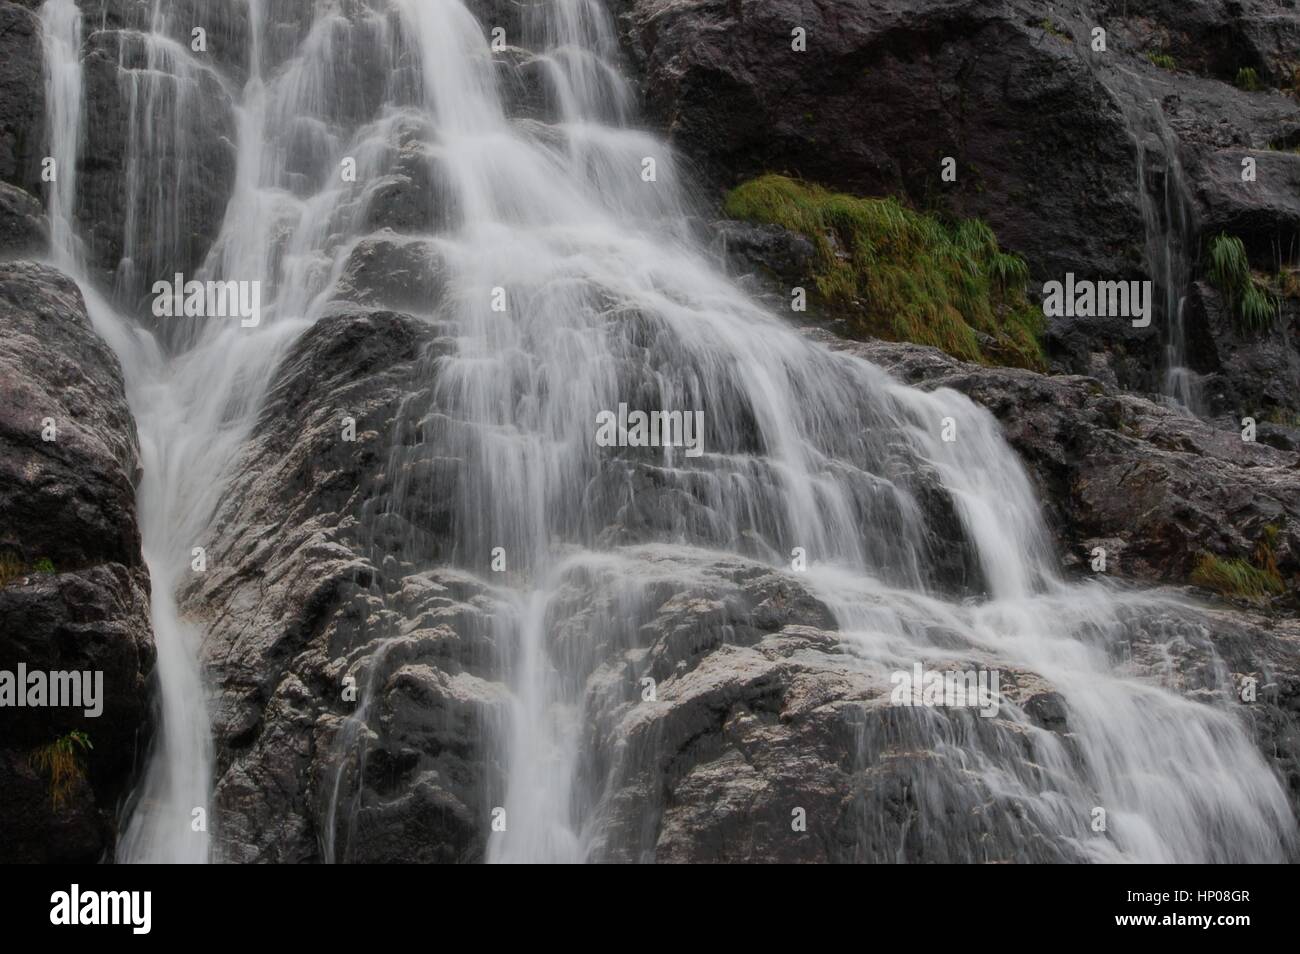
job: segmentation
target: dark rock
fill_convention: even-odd
[[[57,271],[29,262],[0,263],[0,420],[0,558],[8,565],[0,584],[0,670],[14,672],[21,662],[31,671],[97,671],[103,674],[103,712],[92,718],[75,708],[6,708],[0,758],[0,856],[9,861],[95,862],[113,850],[116,808],[129,789],[138,752],[143,752],[153,720],[147,683],[155,659],[149,612],[149,580],[141,555],[133,491],[139,468],[136,435],[116,357],[92,330],[77,286]],[[94,748],[78,754],[81,765],[64,805],[54,807],[48,777],[31,763],[33,751],[75,730],[85,732]],[[55,441],[43,441],[42,430],[47,417],[55,422]]]
[[[1209,412],[1234,418],[1253,417],[1260,424],[1280,415],[1287,420],[1300,420],[1300,302],[1293,299],[1281,299],[1281,316],[1266,330],[1243,330],[1222,296],[1209,282],[1195,282],[1185,306],[1185,319],[1188,331],[1188,365],[1202,376],[1201,390]]]
[[[789,287],[808,281],[816,266],[816,247],[807,237],[775,225],[758,225],[732,220],[723,220],[713,224],[713,231],[724,255],[745,268],[757,267]]]
[[[87,36],[96,31],[154,32],[176,44],[197,64],[217,69],[228,78],[235,88],[242,86],[248,74],[248,61],[251,39],[247,5],[215,3],[210,0],[172,0],[160,7],[147,0],[76,0],[82,11]],[[194,30],[201,28],[204,32],[205,51],[193,50]]]
[[[363,228],[368,231],[388,228],[400,233],[434,233],[448,230],[457,226],[460,215],[454,190],[449,182],[445,163],[436,150],[419,141],[408,141],[401,146],[394,158],[392,172],[369,183],[364,197],[365,209]]]
[[[45,126],[45,91],[40,26],[36,3],[0,2],[0,180],[35,194],[40,190],[40,163]]]
[[[43,209],[39,201],[21,190],[6,183],[0,183],[0,256],[16,256],[24,253],[45,251],[48,241],[48,236]]]
[[[831,4],[701,2],[684,4],[655,0],[636,0],[618,6],[630,56],[643,73],[646,108],[680,146],[725,186],[767,170],[787,172],[857,194],[903,193],[922,205],[942,202],[958,215],[986,217],[1006,247],[1025,253],[1037,275],[1092,270],[1117,277],[1140,269],[1143,232],[1137,205],[1134,148],[1124,117],[1073,42],[1048,35],[1040,26],[1048,4],[989,5],[978,0]],[[957,183],[940,182],[940,160],[947,155],[958,159]],[[806,29],[808,53],[791,51],[791,30]]]
[[[235,177],[235,125],[231,85],[214,68],[183,53],[161,48],[150,58],[144,35],[124,29],[90,32],[83,50],[86,128],[79,161],[76,218],[91,260],[111,286],[115,282],[129,303],[146,294],[153,282],[179,273],[190,274],[200,265],[220,230]],[[171,132],[159,136],[159,127]]]
[[[211,570],[182,593],[188,610],[208,623],[203,655],[219,695],[216,703],[218,854],[228,860],[303,861],[331,857],[340,860],[467,860],[482,856],[486,829],[482,815],[484,775],[493,769],[480,750],[478,727],[502,701],[490,677],[496,662],[489,642],[470,641],[491,601],[482,585],[451,570],[418,570],[405,554],[424,551],[422,532],[387,503],[408,459],[402,441],[420,441],[418,431],[395,426],[405,401],[418,403],[437,338],[434,326],[394,313],[349,311],[321,320],[302,336],[286,359],[238,470],[248,476],[223,504],[210,533]],[[355,419],[356,442],[342,440],[343,416]],[[345,699],[345,676],[359,692]]]
[[[135,483],[138,467],[134,424],[124,398],[122,374],[116,357],[91,329],[78,287],[56,270],[24,261],[0,265],[0,312],[6,328],[5,373],[0,379],[6,452],[0,460],[5,472],[0,507],[5,516],[0,546],[14,549],[28,563],[47,556],[59,567],[77,567],[105,562],[140,567],[140,536],[135,520]],[[46,418],[54,422],[56,439],[47,443],[41,436]]]
[[[360,240],[351,251],[338,282],[335,294],[338,300],[368,307],[390,308],[426,314],[436,310],[444,295],[447,278],[438,247],[430,241],[418,239],[404,239],[390,233]]]
[[[1256,267],[1268,271],[1295,249],[1300,233],[1300,103],[1290,93],[1300,19],[1291,0],[1087,2],[1069,7],[1033,0],[994,5],[980,0],[893,0],[868,5],[845,0],[819,5],[725,0],[620,0],[613,8],[650,117],[721,188],[767,171],[789,173],[856,195],[904,194],[915,206],[988,221],[1003,247],[1026,257],[1036,284],[1071,273],[1093,280],[1152,279],[1161,293],[1153,327],[1137,332],[1124,320],[1056,319],[1047,334],[1048,354],[1063,370],[1099,375],[1132,389],[1159,391],[1174,307],[1208,237],[1221,229],[1242,235]],[[1232,85],[1242,66],[1289,92],[1246,92]],[[1258,162],[1257,182],[1241,183],[1241,159],[1249,154]],[[939,162],[950,155],[957,163],[957,182],[942,182]],[[1146,54],[1168,50],[1180,68],[1161,69]],[[791,50],[791,30],[806,29],[807,53]],[[1107,52],[1092,50],[1092,29],[1107,30]]]

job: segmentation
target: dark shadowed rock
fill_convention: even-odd
[[[29,194],[6,183],[0,183],[0,256],[19,256],[24,253],[43,252],[48,244],[48,232],[41,203]]]
[[[214,711],[219,758],[215,796],[220,856],[230,860],[471,860],[483,851],[485,760],[477,727],[501,700],[491,678],[494,655],[489,644],[468,641],[492,600],[481,583],[450,570],[419,569],[399,556],[427,549],[417,513],[394,511],[387,504],[396,481],[410,482],[404,442],[419,443],[419,434],[394,426],[406,401],[420,402],[429,361],[441,346],[434,326],[397,313],[351,310],[320,320],[290,350],[238,469],[247,476],[232,491],[216,518],[208,548],[213,567],[182,594],[190,611],[208,623],[203,655],[219,693]],[[344,416],[354,419],[356,441],[343,440]]]
[[[45,93],[38,2],[30,0],[23,3],[0,2],[0,180],[36,194],[40,185],[40,162],[45,125]]]
[[[147,679],[153,667],[154,648],[149,619],[149,579],[141,556],[134,497],[138,466],[135,424],[127,407],[118,360],[91,329],[77,285],[55,270],[28,262],[0,263],[0,470],[0,561],[0,670],[14,672],[20,662],[32,670],[97,671],[103,674],[103,713],[87,718],[82,708],[4,708],[0,766],[0,856],[9,861],[94,862],[113,848],[116,806],[128,790],[137,753],[143,751],[152,722]],[[93,748],[77,754],[81,764],[64,805],[54,806],[49,775],[33,763],[34,752],[75,730],[86,733]],[[52,422],[54,441],[43,440],[43,429]]]
[[[76,220],[93,264],[110,283],[115,280],[128,297],[143,294],[157,279],[195,270],[218,235],[235,176],[235,127],[232,82],[208,62],[150,36],[124,29],[89,32],[83,50],[86,125],[80,153]]]
[[[1206,281],[1195,282],[1185,307],[1189,344],[1189,365],[1202,376],[1202,394],[1210,413],[1235,419],[1239,427],[1241,417],[1252,417],[1259,423],[1279,423],[1300,426],[1300,324],[1300,300],[1280,299],[1280,316],[1268,329],[1243,330],[1221,293]]]

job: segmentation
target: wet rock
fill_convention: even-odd
[[[366,307],[390,308],[422,314],[433,312],[442,302],[446,289],[446,270],[436,243],[418,239],[403,239],[395,235],[380,235],[358,241],[348,257],[335,291],[338,300]]]
[[[228,496],[210,531],[210,571],[181,594],[189,611],[206,622],[204,657],[217,694],[217,852],[227,860],[295,861],[322,860],[448,861],[481,858],[485,836],[485,774],[491,771],[477,729],[501,703],[490,637],[477,640],[494,601],[483,586],[466,575],[427,565],[427,533],[411,522],[415,514],[389,505],[395,481],[408,480],[406,447],[422,440],[417,421],[398,427],[402,406],[421,403],[430,361],[440,346],[436,326],[396,313],[350,309],[318,321],[290,350],[237,470],[249,476]],[[343,440],[344,416],[354,419],[356,441]]]
[[[787,172],[857,194],[904,193],[923,205],[941,201],[958,215],[986,217],[1005,246],[1025,254],[1037,275],[1087,269],[1121,276],[1141,266],[1142,223],[1137,211],[1134,149],[1124,118],[1073,41],[1049,35],[1039,24],[1048,14],[1047,4],[1000,6],[977,2],[833,3],[812,8],[795,3],[671,3],[664,0],[639,0],[616,5],[632,62],[642,71],[645,107],[679,145],[725,186],[765,171]],[[940,183],[940,159],[954,155],[960,165],[957,183]],[[791,30],[806,30],[808,53],[793,52]]]
[[[120,366],[106,344],[92,331],[78,287],[55,269],[28,262],[0,264],[0,309],[6,328],[2,401],[7,451],[2,460],[6,475],[0,501],[5,513],[2,545],[18,548],[26,562],[47,556],[58,566],[76,566],[107,562],[133,567],[140,566],[140,536],[135,520],[134,484],[138,473],[135,427],[125,401]],[[47,425],[53,425],[53,441],[42,439]]]
[[[744,268],[758,267],[774,279],[790,286],[806,281],[816,268],[816,248],[809,238],[779,226],[768,224],[757,225],[733,220],[722,220],[713,224],[715,240],[724,255]]]
[[[422,142],[413,140],[402,143],[395,156],[391,172],[369,184],[364,197],[365,207],[363,226],[368,232],[387,228],[400,233],[434,233],[448,230],[457,226],[460,216],[455,191],[448,179],[445,163],[436,150]]]
[[[48,243],[48,233],[43,210],[40,202],[25,192],[6,183],[0,183],[0,256],[15,256],[30,252],[43,252]]]
[[[1207,238],[1222,229],[1242,235],[1256,267],[1268,272],[1296,246],[1300,217],[1299,101],[1292,95],[1300,19],[1289,0],[1113,3],[1100,0],[1070,6],[1027,0],[1009,4],[943,0],[828,3],[623,0],[612,6],[649,115],[720,188],[769,171],[793,174],[855,195],[905,195],[913,205],[989,222],[1003,247],[1025,256],[1036,288],[1069,272],[1092,279],[1166,281],[1159,260],[1172,245],[1194,271]],[[1136,332],[1123,320],[1054,319],[1047,340],[1050,355],[1064,371],[1102,375],[1130,389],[1157,392],[1173,317],[1162,306],[1151,329]],[[1256,93],[1235,87],[1238,69],[1255,68],[1267,88]],[[942,182],[939,163],[948,156],[957,162],[956,182]],[[1241,182],[1243,157],[1259,166],[1255,183]],[[794,28],[806,30],[807,52],[791,50]],[[1166,50],[1177,68],[1162,69],[1147,58]],[[1091,48],[1096,26],[1107,30],[1106,52]],[[1190,210],[1181,225],[1170,204],[1176,200]]]
[[[1150,582],[1187,582],[1204,552],[1231,559],[1250,559],[1271,527],[1276,528],[1275,552],[1283,578],[1294,581],[1300,573],[1300,459],[1293,453],[1242,439],[1239,429],[1224,430],[1180,412],[1083,376],[1046,376],[1027,371],[981,367],[960,362],[932,348],[880,342],[854,343],[839,341],[822,331],[811,331],[813,336],[884,366],[905,381],[925,388],[951,387],[983,405],[999,419],[1007,439],[1032,475],[1069,563],[1084,563],[1095,546],[1108,547],[1107,573]]]
[[[118,360],[92,330],[77,286],[54,269],[28,262],[0,263],[0,336],[6,344],[0,357],[0,470],[0,671],[73,671],[102,673],[102,714],[86,717],[84,708],[4,708],[0,764],[0,856],[9,861],[95,862],[113,851],[116,809],[128,791],[139,754],[143,753],[153,721],[148,683],[155,656],[149,614],[149,580],[141,555],[134,495],[139,466],[135,425],[127,406]],[[93,749],[75,748],[78,765],[65,799],[57,804],[48,771],[35,764],[36,752],[75,731],[84,733]]]
[[[125,30],[100,30],[88,34],[83,49],[86,124],[78,171],[77,223],[92,262],[111,286],[115,280],[128,300],[145,293],[158,278],[191,273],[200,265],[218,233],[235,180],[234,86],[208,63],[190,57],[187,52],[160,45],[150,55],[144,35]]]
[[[1202,377],[1201,390],[1209,412],[1217,417],[1229,417],[1238,422],[1247,416],[1264,425],[1300,421],[1300,303],[1294,299],[1279,299],[1280,316],[1268,329],[1243,329],[1220,292],[1207,282],[1195,282],[1184,308],[1189,342],[1188,365]]]
[[[45,125],[45,92],[38,4],[34,2],[21,3],[3,2],[0,6],[0,180],[35,194],[40,192],[40,161],[42,157]]]
[[[236,86],[242,85],[248,74],[248,51],[252,48],[247,5],[215,3],[210,0],[174,0],[162,6],[156,6],[146,0],[77,0],[85,22],[84,34],[88,36],[94,31],[156,32],[198,62],[217,68]],[[203,29],[203,50],[195,50],[195,29]]]

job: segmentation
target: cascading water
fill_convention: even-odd
[[[406,409],[431,427],[440,457],[458,464],[436,493],[449,496],[454,528],[446,561],[494,586],[502,608],[489,623],[507,669],[511,703],[489,730],[503,766],[503,789],[487,796],[511,821],[487,842],[488,861],[591,861],[609,855],[604,799],[632,751],[595,770],[584,753],[584,725],[603,719],[612,703],[587,687],[611,646],[631,646],[647,601],[737,552],[779,568],[795,546],[812,560],[801,580],[835,612],[849,665],[881,675],[948,658],[1041,674],[1063,697],[1070,739],[1038,729],[1010,702],[1003,720],[917,708],[896,720],[907,740],[963,768],[928,780],[923,806],[962,858],[979,861],[990,852],[964,824],[981,796],[1018,806],[1001,820],[997,856],[1059,860],[1213,861],[1281,859],[1296,850],[1297,830],[1284,791],[1225,702],[1194,702],[1135,674],[1123,659],[1136,634],[1205,645],[1193,611],[1172,598],[1062,582],[1028,481],[988,415],[954,392],[925,393],[900,385],[871,364],[813,343],[754,305],[717,271],[695,241],[670,152],[655,138],[625,125],[633,98],[618,71],[608,13],[594,0],[559,0],[526,8],[518,42],[536,51],[552,121],[513,120],[485,27],[459,0],[321,1],[293,49],[270,51],[262,5],[250,4],[251,69],[236,105],[239,165],[224,224],[206,259],[204,277],[262,282],[264,313],[257,327],[211,319],[170,337],[166,349],[83,283],[96,325],[121,355],[141,435],[145,474],[139,505],[152,586],[163,712],[161,736],[118,854],[122,860],[206,860],[210,846],[189,821],[210,799],[212,757],[195,630],[179,617],[174,597],[284,349],[305,326],[325,314],[395,170],[414,155],[428,176],[417,236],[381,233],[394,246],[418,248],[440,289],[420,309],[455,345],[430,361],[431,406]],[[73,0],[49,0],[44,8],[53,152],[61,169],[75,169],[80,82],[74,79],[79,27]],[[596,415],[618,407],[704,413],[703,454],[596,447]],[[351,794],[341,769],[320,822],[325,860],[347,860]],[[83,276],[71,233],[76,181],[62,178],[50,203],[60,265]],[[945,550],[972,552],[969,587],[944,579]],[[337,744],[363,760],[365,698]],[[1123,822],[1099,840],[1087,826],[1097,804]],[[196,68],[183,48],[167,48],[175,81]],[[600,593],[602,612],[579,611],[575,591]],[[496,551],[510,563],[505,578],[484,572]],[[862,848],[862,860],[893,860],[894,854]],[[139,109],[158,109],[158,98],[136,97]],[[337,174],[352,160],[356,181]],[[940,437],[947,417],[957,440]],[[638,526],[627,546],[618,530]]]
[[[1186,333],[1184,308],[1191,281],[1192,253],[1188,246],[1193,240],[1192,212],[1185,178],[1178,155],[1178,146],[1158,101],[1151,103],[1151,115],[1157,130],[1164,166],[1160,181],[1160,202],[1155,201],[1148,181],[1147,156],[1143,143],[1138,141],[1138,173],[1147,242],[1147,257],[1152,266],[1156,287],[1164,291],[1164,313],[1169,324],[1165,349],[1163,393],[1177,404],[1196,414],[1201,410],[1199,375],[1186,366]]]
[[[1191,286],[1195,234],[1194,213],[1186,178],[1179,157],[1178,144],[1165,116],[1156,85],[1140,74],[1123,66],[1114,68],[1124,77],[1122,87],[1107,81],[1105,71],[1097,71],[1098,80],[1110,91],[1112,100],[1121,107],[1136,153],[1137,194],[1142,211],[1145,240],[1144,258],[1156,291],[1162,296],[1159,316],[1166,323],[1160,392],[1169,402],[1194,414],[1202,412],[1199,375],[1187,365],[1184,305]]]

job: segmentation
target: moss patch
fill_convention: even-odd
[[[52,561],[47,558],[41,558],[29,567],[25,566],[18,558],[11,553],[0,553],[0,588],[32,574],[54,575],[56,571]]]
[[[836,193],[779,175],[767,175],[739,185],[727,195],[723,209],[729,217],[779,225],[808,236],[818,248],[818,264],[814,277],[819,293],[834,307],[864,301],[867,313],[853,309],[850,320],[853,334],[932,345],[960,359],[1043,370],[1047,366],[1039,340],[1045,323],[1040,310],[1029,303],[1025,291],[1029,271],[1020,256],[1002,252],[990,227],[978,220],[966,220],[950,225],[905,207],[893,198],[862,198]]]

